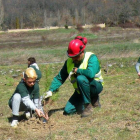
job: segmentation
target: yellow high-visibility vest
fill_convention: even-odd
[[[84,59],[80,66],[79,65],[79,69],[86,69],[88,64],[88,61],[91,55],[95,53],[90,52],[86,52],[85,55]],[[73,70],[74,66],[74,64],[72,58],[68,58],[67,63],[67,70],[68,74]],[[77,83],[76,76],[74,73],[71,77],[71,83],[72,83],[75,90],[79,93],[80,93],[78,89]],[[95,75],[94,79],[99,82],[101,82],[102,86],[103,84],[103,78],[101,74],[101,70]]]

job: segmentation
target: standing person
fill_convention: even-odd
[[[33,70],[35,70],[37,75],[37,79],[36,79],[39,83],[40,78],[41,80],[42,74],[40,70],[39,71],[39,66],[37,65],[36,60],[34,57],[31,57],[27,59],[28,61],[28,67],[31,67],[35,69]]]
[[[36,83],[37,75],[34,69],[32,68],[27,68],[25,73],[24,76],[23,80],[21,80],[17,86],[15,91],[11,98],[9,100],[9,105],[12,110],[12,112],[13,116],[11,125],[12,127],[16,127],[18,124],[18,120],[19,112],[22,111],[26,111],[26,116],[27,118],[31,117],[31,113],[29,112],[36,112],[36,113],[39,117],[43,117],[47,119],[45,115],[44,114],[43,109],[39,101],[39,87],[37,81]]]
[[[135,66],[137,73],[140,79],[140,67],[139,69],[140,65],[140,56]]]
[[[100,66],[99,61],[97,57],[94,53],[90,52],[86,52],[85,50],[87,42],[87,38],[79,36],[77,36],[74,40],[70,41],[67,52],[67,56],[69,57],[65,62],[62,68],[56,77],[54,77],[48,92],[44,93],[44,98],[47,99],[52,96],[52,92],[53,92],[59,88],[65,81],[68,77],[73,85],[75,91],[68,101],[64,109],[64,115],[72,114],[76,112],[81,114],[81,117],[85,117],[89,116],[92,112],[93,107],[100,107],[99,98],[99,94],[103,89],[103,78],[102,78]]]

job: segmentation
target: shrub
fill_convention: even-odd
[[[84,31],[84,27],[83,29],[82,25],[79,24],[78,23],[76,28],[79,32],[83,32]]]
[[[95,26],[90,29],[93,33],[95,32],[99,32],[97,31],[101,30],[101,27]]]
[[[68,29],[68,25],[63,26],[66,28],[64,29]]]
[[[136,28],[136,25],[135,24],[130,22],[127,22],[123,24],[119,24],[119,27],[126,28]]]

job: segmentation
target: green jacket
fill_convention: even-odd
[[[19,93],[21,96],[21,98],[23,98],[29,95],[29,96],[31,100],[34,99],[39,99],[40,94],[39,93],[39,86],[37,82],[35,84],[33,87],[28,87],[24,81],[22,79],[17,86],[13,94],[9,100],[9,102],[8,102],[10,107],[12,108],[12,98],[15,93]]]
[[[140,56],[137,62],[140,63]]]
[[[77,74],[86,76],[89,80],[91,85],[92,85],[93,78],[95,77],[96,73],[98,73],[100,70],[100,66],[97,56],[94,54],[92,54],[89,59],[87,69],[79,69],[80,64],[78,65],[75,64],[74,66],[78,68],[77,73]],[[66,60],[62,68],[59,72],[57,76],[55,77],[54,78],[52,82],[49,90],[53,91],[52,92],[57,90],[65,81],[67,79],[69,75],[67,71],[67,60]]]
[[[37,75],[37,80],[36,78],[37,81],[41,79],[42,75],[41,71],[34,66],[32,65],[28,66],[31,67],[35,70]]]
[[[30,95],[30,99],[39,99],[39,86],[36,82],[35,85],[32,87],[28,87],[22,79],[17,86],[14,93],[19,93],[21,96],[21,98],[25,97],[29,95]]]

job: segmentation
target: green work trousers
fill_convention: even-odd
[[[80,75],[78,76],[77,77],[77,82],[78,88],[80,92],[79,94],[76,90],[75,90],[74,94],[71,96],[66,105],[64,109],[64,114],[72,114],[78,112],[76,113],[81,113],[84,109],[84,105],[90,103],[91,103],[91,98],[97,97],[99,93],[103,90],[103,87],[101,83],[93,79],[92,80],[88,80],[84,75]]]

